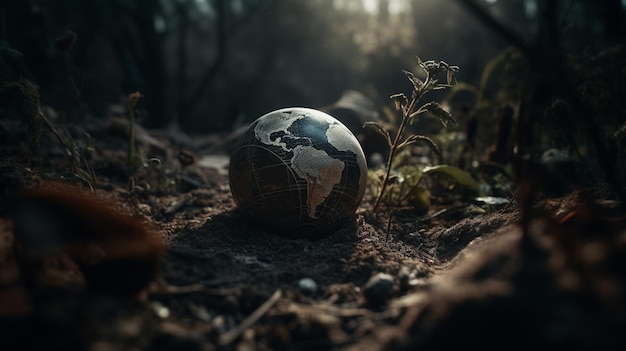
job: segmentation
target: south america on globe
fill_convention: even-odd
[[[307,108],[295,107],[273,111],[257,119],[237,141],[231,155],[229,169],[229,182],[232,195],[239,208],[253,219],[267,224],[288,236],[313,238],[327,236],[353,216],[364,194],[367,175],[367,166],[364,154],[358,141],[349,129],[335,118],[321,111]]]

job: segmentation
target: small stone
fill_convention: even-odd
[[[385,303],[392,297],[394,288],[394,279],[391,275],[384,273],[377,273],[369,279],[362,289],[362,293],[370,306],[377,306]]]
[[[309,278],[304,278],[299,280],[298,285],[298,286],[302,293],[306,295],[310,295],[316,292],[317,290],[317,285],[315,281],[313,279]]]
[[[402,266],[397,274],[399,279],[400,291],[405,292],[409,289],[412,276],[414,276],[408,268],[404,266]]]
[[[196,157],[194,153],[188,150],[180,150],[178,155],[178,159],[182,167],[190,166],[196,162]]]
[[[169,308],[168,308],[156,300],[155,302],[151,303],[151,307],[156,316],[157,316],[162,319],[169,317],[170,313],[170,312]]]

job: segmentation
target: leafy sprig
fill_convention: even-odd
[[[439,118],[443,125],[447,127],[449,123],[456,124],[456,120],[436,102],[428,102],[418,107],[418,104],[425,94],[431,91],[452,87],[456,82],[455,74],[459,71],[459,67],[450,65],[443,61],[423,61],[417,56],[417,63],[425,75],[423,79],[408,71],[403,71],[412,86],[411,96],[410,100],[404,93],[390,95],[396,109],[403,116],[396,134],[392,137],[390,132],[379,122],[367,122],[364,126],[373,126],[386,140],[390,151],[386,165],[385,174],[373,208],[374,213],[377,210],[391,181],[391,176],[394,159],[398,152],[417,142],[424,142],[436,155],[441,156],[440,150],[433,140],[426,136],[414,134],[403,137],[407,125],[417,122],[419,115],[428,111]],[[441,83],[439,77],[445,73],[445,83]]]

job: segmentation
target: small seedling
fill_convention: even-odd
[[[430,91],[443,89],[451,87],[456,83],[455,73],[459,70],[459,66],[452,66],[443,61],[423,61],[417,56],[418,65],[425,74],[425,78],[421,79],[413,73],[408,71],[403,71],[412,85],[412,91],[410,100],[404,93],[395,94],[390,97],[394,103],[396,110],[400,112],[402,117],[399,127],[393,139],[387,129],[380,122],[368,122],[363,126],[373,126],[384,136],[387,141],[390,150],[383,179],[372,212],[376,212],[392,181],[392,170],[394,166],[394,160],[400,151],[412,144],[420,141],[426,143],[434,153],[440,156],[440,150],[433,140],[426,136],[414,134],[404,137],[404,133],[407,125],[417,122],[419,115],[425,112],[429,112],[438,117],[445,128],[450,123],[456,124],[455,119],[435,101],[426,103],[418,107],[418,104],[424,95]],[[445,74],[446,83],[440,83],[438,78],[441,74]]]
[[[127,157],[127,161],[128,173],[132,174],[135,169],[137,165],[137,156],[135,136],[134,126],[135,124],[135,108],[138,101],[143,96],[138,92],[134,92],[128,95],[128,103],[127,103],[129,122],[129,139]]]
[[[84,124],[85,120],[85,115],[81,101],[83,81],[83,75],[74,64],[69,52],[74,45],[77,37],[75,32],[71,31],[67,31],[61,36],[56,39],[53,45],[62,52],[70,89],[73,98],[78,109],[78,117],[81,124]]]

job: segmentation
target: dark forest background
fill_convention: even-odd
[[[461,67],[458,80],[477,87],[487,63],[516,41],[527,43],[539,53],[551,49],[537,44],[542,33],[542,14],[547,2],[537,0],[463,1],[441,0],[68,0],[3,0],[2,5],[2,37],[16,50],[22,53],[28,77],[40,87],[42,102],[64,113],[71,119],[77,115],[74,90],[67,85],[75,81],[85,118],[103,119],[133,91],[142,92],[140,123],[152,128],[176,124],[189,133],[202,133],[229,130],[275,109],[291,106],[323,107],[337,101],[345,90],[361,91],[379,106],[389,105],[388,95],[408,89],[402,69],[415,69],[415,54],[424,59],[442,60]],[[624,38],[626,5],[622,0],[589,1],[558,1],[551,19],[558,32],[559,51],[576,55],[592,55],[622,42]],[[55,47],[55,40],[69,30],[76,33],[77,40],[67,54]],[[486,19],[471,9],[474,4],[482,5]],[[504,27],[504,31],[488,24],[491,19]]]

